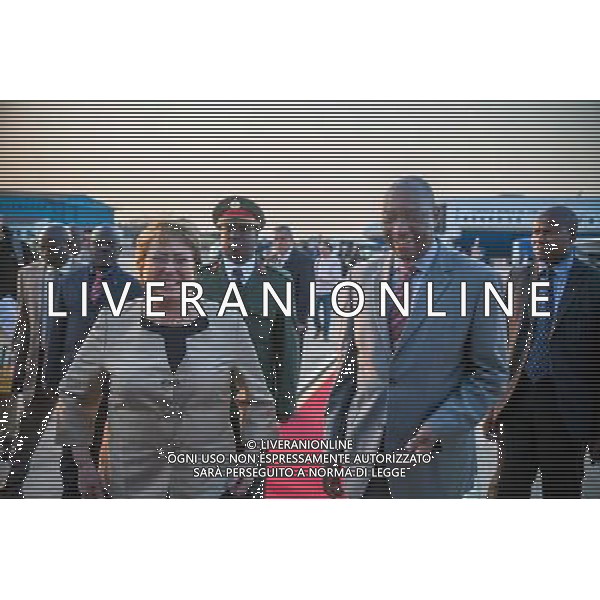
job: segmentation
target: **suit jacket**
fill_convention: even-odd
[[[268,265],[258,264],[240,292],[249,316],[245,320],[267,383],[276,400],[278,417],[282,420],[288,419],[294,411],[300,363],[299,342],[294,318],[285,316],[273,300],[269,305],[269,316],[262,316],[263,292],[263,282],[269,282],[281,298],[285,298],[285,285],[290,276],[280,269]],[[218,261],[199,270],[198,279],[203,288],[203,298],[213,302],[221,303],[229,283],[222,261]]]
[[[460,497],[471,489],[476,472],[475,429],[492,404],[501,398],[508,376],[507,337],[506,318],[493,302],[490,316],[484,316],[483,282],[492,281],[501,289],[495,272],[490,268],[440,244],[438,252],[423,278],[433,283],[435,311],[447,311],[446,317],[427,317],[426,312],[426,285],[422,286],[415,300],[399,341],[392,350],[387,317],[379,316],[379,286],[381,281],[389,281],[392,255],[388,252],[354,269],[350,277],[364,289],[366,301],[364,310],[354,318],[348,335],[349,355],[343,356],[345,371],[331,397],[326,417],[326,434],[333,439],[343,437],[352,442],[353,452],[377,452],[383,446],[387,453],[402,449],[422,424],[426,424],[441,442],[441,450],[430,463],[412,467],[405,478],[390,478],[390,489],[393,497]],[[367,478],[344,481],[348,495],[360,498],[368,482]],[[460,317],[460,281],[467,281],[468,288],[466,317]]]
[[[86,336],[96,319],[101,308],[107,305],[103,290],[101,297],[103,302],[95,306],[88,302],[88,317],[81,316],[81,283],[85,281],[88,285],[88,301],[94,276],[92,268],[87,265],[70,270],[61,282],[59,301],[63,309],[67,311],[66,330],[64,334],[64,345],[63,354],[66,367],[70,364],[74,357],[77,349],[83,342]],[[110,290],[115,303],[117,304],[128,281],[132,284],[127,295],[126,303],[143,296],[143,289],[134,276],[125,271],[120,266],[114,265],[107,270],[105,280]]]
[[[310,290],[309,283],[315,279],[314,259],[310,256],[294,247],[288,258],[282,267],[292,275],[294,286],[295,307],[298,324],[304,326],[307,324],[310,306]]]
[[[559,402],[558,407],[566,424],[573,434],[591,443],[598,440],[600,429],[600,271],[575,257],[557,309],[550,340],[550,356],[553,377]],[[532,339],[532,327],[530,287],[531,281],[540,281],[533,266],[526,265],[513,270],[510,275],[515,291],[515,316],[512,331],[514,341],[511,364],[513,380],[516,384],[523,370],[528,357]]]
[[[60,343],[55,343],[62,326],[62,320],[48,317],[47,292],[47,282],[56,279],[55,298],[60,287],[60,272],[42,262],[36,262],[19,270],[17,285],[17,299],[19,306],[19,319],[14,336],[14,379],[13,388],[15,395],[9,406],[8,415],[8,429],[11,434],[18,435],[19,422],[24,410],[34,398],[37,385],[41,383],[39,379],[41,350],[44,357],[44,368],[48,365],[58,365],[60,361],[59,349]]]
[[[241,380],[251,398],[241,425],[244,440],[276,437],[276,421],[274,401],[266,386],[246,326],[238,316],[216,317],[218,305],[203,303],[207,318],[206,328],[187,338],[187,353],[174,375],[169,369],[163,336],[141,325],[144,300],[128,303],[120,317],[113,317],[106,308],[102,311],[60,385],[56,438],[58,443],[88,446],[92,443],[99,398],[86,392],[104,374],[109,374],[111,383],[106,430],[101,453],[101,469],[107,479],[112,497],[219,497],[236,477],[195,477],[194,468],[203,464],[171,465],[164,456],[169,451],[185,453],[235,453],[235,441],[230,419],[230,387],[232,378]]]

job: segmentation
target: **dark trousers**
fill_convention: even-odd
[[[90,449],[90,454],[92,459],[97,469],[100,464],[100,453],[108,414],[109,384],[108,380],[104,380],[102,386],[102,394],[97,415],[96,415],[94,436]],[[61,472],[63,480],[63,498],[82,498],[79,489],[78,468],[73,456],[72,449],[70,446],[64,446],[61,462]]]
[[[56,397],[54,393],[48,392],[39,385],[30,404],[21,419],[16,450],[11,461],[11,468],[4,487],[4,494],[11,496],[17,496],[22,492],[22,488],[29,469],[29,465],[42,433],[45,423],[54,407]],[[76,492],[76,468],[71,456],[71,462],[75,470],[75,476],[69,463],[70,449],[63,448],[63,457],[61,463],[61,470],[63,477],[63,488],[72,493],[74,480]]]
[[[47,392],[39,385],[32,401],[21,419],[17,447],[11,461],[11,468],[4,487],[4,494],[10,496],[18,496],[22,491],[23,485],[28,473],[32,456],[40,439],[44,425],[55,405],[57,398],[56,394]],[[62,449],[61,466],[61,473],[63,481],[63,498],[80,498],[78,483],[78,469],[72,453],[71,447],[65,445]],[[90,449],[94,462],[98,467],[100,450],[106,422],[108,405],[108,381],[104,381],[102,388],[102,396],[96,421],[94,440]]]
[[[329,334],[332,308],[331,303],[331,294],[327,293],[328,294],[321,294],[316,296],[316,301],[314,322],[317,332],[323,331],[324,338],[327,338]],[[321,312],[323,312],[323,318],[321,321]]]
[[[362,497],[365,499],[390,499],[392,498],[388,479],[384,477],[371,477]],[[379,453],[385,453],[385,432],[380,442],[378,450]]]
[[[501,450],[497,498],[529,498],[539,468],[542,478],[542,494],[544,498],[577,498],[581,497],[586,443],[572,434],[566,425],[558,408],[558,399],[552,378],[533,383],[524,375],[501,416],[502,430],[500,440]]]
[[[392,499],[388,479],[382,477],[380,478],[371,478],[362,497],[365,499]]]

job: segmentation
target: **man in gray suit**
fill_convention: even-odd
[[[343,439],[352,444],[351,453],[428,453],[431,462],[413,465],[395,464],[387,467],[408,467],[402,476],[351,478],[345,479],[325,478],[324,487],[329,496],[415,498],[460,498],[472,488],[476,471],[475,428],[492,404],[497,401],[507,380],[506,317],[494,300],[490,302],[489,316],[484,316],[484,282],[493,282],[498,290],[502,289],[493,269],[460,254],[436,239],[436,209],[431,187],[419,177],[399,179],[388,191],[383,208],[383,227],[389,250],[354,269],[349,276],[365,291],[365,307],[350,323],[345,366],[331,397],[327,412],[325,435],[332,439]],[[381,315],[379,300],[382,282],[386,283],[402,303],[406,281],[410,288],[409,315],[404,317],[387,293],[386,316]],[[460,282],[466,282],[468,292],[463,306]]]

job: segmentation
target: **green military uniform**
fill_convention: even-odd
[[[275,301],[270,297],[267,316],[263,316],[263,282],[269,282],[281,300],[285,299],[286,281],[292,281],[291,275],[285,270],[257,262],[256,266],[246,282],[239,290],[248,314],[245,320],[268,386],[275,398],[278,418],[283,421],[287,420],[294,411],[300,363],[299,339],[294,318],[285,316]],[[198,281],[203,287],[203,300],[221,303],[230,283],[223,262],[220,258],[210,265],[199,268]]]
[[[287,271],[262,263],[257,259],[255,267],[239,290],[248,314],[245,320],[268,386],[275,397],[278,420],[285,421],[290,417],[294,410],[300,366],[300,341],[294,317],[286,317],[273,299],[269,299],[268,316],[263,316],[263,283],[269,282],[281,300],[285,298],[286,282],[293,280]],[[213,210],[213,222],[217,228],[233,224],[237,224],[259,230],[265,226],[265,216],[260,206],[248,198],[242,197],[228,197],[217,203]],[[200,269],[198,275],[198,282],[203,286],[203,299],[221,303],[230,283],[222,258]],[[239,390],[233,389],[234,394]]]

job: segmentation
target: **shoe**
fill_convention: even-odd
[[[0,490],[0,499],[22,499],[23,495],[21,490],[15,488],[3,486]]]

